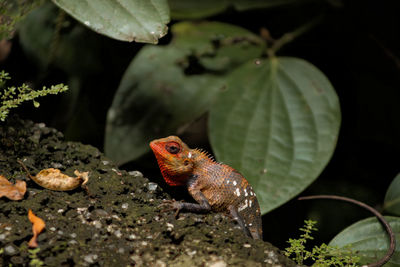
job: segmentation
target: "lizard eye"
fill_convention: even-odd
[[[165,149],[170,153],[173,154],[177,154],[181,149],[179,144],[175,142],[170,142],[165,145]]]

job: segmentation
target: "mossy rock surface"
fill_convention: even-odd
[[[0,173],[14,183],[16,179],[27,181],[27,192],[23,200],[15,201],[0,197],[0,266],[38,266],[42,264],[46,266],[295,266],[295,264],[280,253],[279,249],[266,242],[250,239],[225,215],[216,213],[202,214],[182,213],[175,219],[173,211],[163,212],[159,206],[163,200],[171,198],[156,184],[151,182],[138,171],[119,170],[117,166],[97,149],[91,146],[73,142],[64,141],[61,133],[44,125],[12,118],[5,124],[0,124]],[[58,168],[64,173],[73,176],[74,170],[91,172],[87,192],[81,188],[70,191],[52,191],[41,187],[30,180],[17,161],[22,160],[33,175],[46,168]],[[38,237],[39,249],[28,249],[28,242],[32,236],[32,226],[28,219],[28,209],[32,209],[34,213],[46,222],[46,230]]]

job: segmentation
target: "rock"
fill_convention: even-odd
[[[85,255],[84,257],[84,261],[91,264],[95,263],[98,257],[96,254],[88,254],[90,255]]]
[[[13,245],[9,244],[10,245],[6,245],[4,248],[4,253],[7,255],[13,255],[17,253],[18,249]]]
[[[232,266],[296,266],[293,262],[285,257],[278,249],[267,242],[250,239],[226,216],[216,213],[198,214],[181,212],[178,218],[174,218],[174,211],[161,212],[159,206],[164,199],[171,199],[158,184],[151,182],[138,171],[127,172],[119,169],[95,148],[75,142],[65,142],[61,134],[53,129],[20,120],[10,120],[5,124],[0,124],[0,169],[3,175],[12,174],[19,177],[27,177],[18,164],[17,159],[22,159],[32,174],[51,166],[63,167],[66,174],[71,176],[76,169],[89,172],[90,179],[87,184],[87,189],[79,188],[68,192],[45,190],[26,178],[29,194],[21,201],[8,201],[0,198],[0,224],[4,224],[6,231],[0,232],[0,247],[4,246],[4,252],[0,257],[0,266],[17,265],[29,266],[31,260],[30,255],[13,244],[23,247],[32,236],[32,226],[27,217],[27,210],[31,209],[45,220],[47,230],[38,237],[39,249],[36,253],[45,266],[60,266],[71,263],[78,263],[82,265],[125,266],[205,266],[206,263],[213,267]],[[35,134],[41,138],[28,139]],[[7,232],[6,227],[12,228]]]
[[[156,191],[158,186],[158,184],[151,182],[150,181],[147,185],[147,189],[150,191]]]

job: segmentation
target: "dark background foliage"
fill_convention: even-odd
[[[311,1],[304,5],[280,7],[239,12],[232,9],[207,19],[235,24],[258,34],[262,27],[267,28],[273,37],[278,37],[323,13],[323,20],[314,28],[280,50],[277,55],[295,56],[313,63],[329,78],[339,97],[342,113],[342,123],[338,143],[332,159],[321,175],[303,194],[338,194],[358,199],[379,209],[383,203],[384,195],[390,183],[399,171],[400,139],[400,86],[400,33],[399,1]],[[27,82],[35,87],[63,82],[69,84],[71,90],[63,96],[49,96],[41,100],[41,106],[38,110],[27,104],[13,112],[38,122],[43,122],[64,132],[66,139],[79,141],[103,149],[106,114],[122,76],[130,61],[143,45],[118,41],[96,34],[67,15],[60,31],[60,43],[65,42],[79,29],[84,34],[66,44],[61,52],[49,51],[54,54],[48,65],[43,57],[35,58],[21,47],[21,35],[16,35],[12,40],[11,54],[0,63],[0,67],[10,73],[13,78],[13,84]],[[328,201],[302,202],[293,200],[262,217],[265,239],[282,248],[286,246],[286,240],[297,235],[297,230],[305,219],[312,217],[318,221],[317,242],[327,242],[349,224],[371,215],[356,207],[346,204]],[[136,161],[125,165],[127,169],[136,168],[155,181],[162,183],[153,155],[147,154]],[[198,132],[195,125],[204,125],[200,119],[186,135],[189,145],[203,147],[208,149],[206,131]],[[176,199],[180,197],[182,189],[172,189],[164,185],[165,190],[172,192]],[[169,43],[172,37],[168,35],[160,39],[160,45]],[[54,24],[47,21],[42,24],[54,31]],[[53,7],[55,20],[58,13],[57,8]],[[69,55],[68,60],[63,60],[63,55]]]

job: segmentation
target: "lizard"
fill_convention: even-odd
[[[182,210],[198,213],[212,211],[228,213],[234,219],[247,235],[255,239],[262,239],[262,226],[260,208],[255,192],[247,180],[235,169],[225,164],[217,162],[207,153],[200,149],[190,149],[178,136],[170,136],[168,137],[154,140],[150,142],[150,146],[156,158],[163,177],[167,184],[171,186],[185,186],[192,197],[197,203],[182,202],[173,200],[169,201],[165,201],[165,205],[170,205],[171,209],[176,210],[176,215]]]

